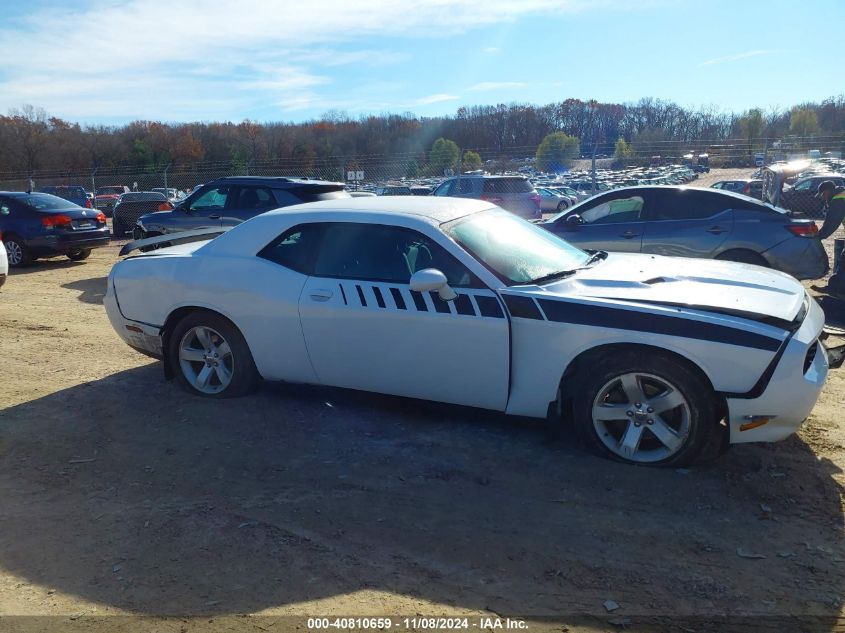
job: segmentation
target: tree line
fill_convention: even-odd
[[[561,144],[567,156],[588,155],[594,152],[630,156],[664,147],[679,148],[730,139],[744,143],[749,153],[765,139],[779,139],[791,134],[804,137],[827,136],[828,149],[842,149],[845,126],[845,95],[814,103],[804,103],[788,109],[754,109],[737,113],[721,111],[714,106],[687,109],[675,103],[648,97],[627,105],[571,99],[541,106],[520,103],[462,107],[451,116],[419,117],[411,113],[371,115],[355,118],[343,111],[330,111],[315,120],[299,123],[241,121],[180,123],[137,121],[121,126],[83,125],[53,116],[29,104],[0,116],[0,173],[28,175],[37,171],[76,172],[121,166],[150,171],[159,170],[168,165],[225,164],[234,172],[264,161],[276,161],[294,173],[307,174],[322,163],[342,161],[344,166],[354,167],[356,160],[401,157],[411,172],[426,173],[452,159],[443,158],[443,146],[432,154],[437,139],[451,139],[461,152],[463,168],[480,167],[481,160],[530,157],[544,141]]]

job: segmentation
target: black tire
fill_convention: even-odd
[[[750,264],[768,268],[769,266],[768,262],[759,254],[747,249],[732,249],[719,254],[716,258],[717,260],[726,261],[730,261],[740,263]]]
[[[243,336],[235,325],[219,314],[204,310],[198,310],[183,317],[173,328],[168,338],[168,361],[181,386],[193,394],[205,397],[220,398],[238,397],[248,394],[257,387],[259,376],[250,350]],[[180,347],[187,334],[197,327],[207,328],[219,334],[228,344],[231,351],[231,363],[230,367],[231,379],[227,386],[215,393],[203,392],[190,381],[180,361]],[[190,363],[193,370],[202,369],[202,361]]]
[[[585,374],[577,380],[571,393],[574,429],[582,443],[597,455],[630,464],[669,467],[680,467],[694,461],[709,443],[718,426],[715,397],[709,384],[694,367],[670,354],[648,351],[623,350],[594,356],[581,364]],[[594,422],[593,406],[615,406],[601,394],[607,393],[608,387],[623,376],[646,374],[636,383],[647,397],[656,399],[642,402],[641,408],[618,413],[627,416],[618,421],[603,423]],[[650,392],[648,383],[652,378],[669,386],[680,394],[686,404],[660,413],[646,413],[649,402],[654,403],[658,396],[672,392]],[[623,435],[630,430],[638,432],[634,459],[616,453],[606,443],[611,444],[621,451]],[[667,426],[680,433],[673,433],[673,440],[678,446],[671,450],[658,439],[657,428],[664,432]],[[600,438],[598,427],[603,425],[605,431]],[[623,409],[634,408],[627,404],[617,405]]]
[[[71,251],[67,253],[67,257],[72,261],[81,261],[87,259],[90,255],[93,249],[77,249]]]
[[[569,207],[569,205],[566,201],[562,201],[558,204],[557,208],[557,212],[561,212],[565,210]]]
[[[5,234],[3,239],[9,266],[13,268],[22,268],[30,266],[34,260],[32,253],[25,241],[14,234]]]

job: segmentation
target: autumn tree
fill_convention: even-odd
[[[792,111],[790,117],[790,133],[794,134],[801,137],[805,137],[818,132],[818,117],[815,111],[808,108],[795,107]]]
[[[460,149],[454,141],[441,137],[436,140],[431,149],[429,157],[429,171],[433,174],[437,174],[441,175],[447,170],[454,170],[459,167],[460,159]]]
[[[462,167],[463,171],[472,171],[480,169],[482,166],[481,156],[475,151],[469,150],[464,153],[463,158],[463,165]]]
[[[555,172],[561,171],[569,166],[572,160],[578,156],[580,144],[579,138],[561,132],[557,132],[546,136],[538,147],[535,156],[537,168],[543,171]]]

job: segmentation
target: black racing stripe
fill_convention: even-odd
[[[390,288],[391,294],[397,309],[406,310],[406,305],[400,289],[396,288]]]
[[[476,316],[474,308],[468,295],[466,294],[458,294],[458,296],[454,302],[455,307],[458,314],[463,315]]]
[[[547,318],[551,321],[654,333],[729,344],[775,352],[781,347],[781,340],[735,328],[678,317],[658,315],[628,310],[545,299],[538,299]]]
[[[438,293],[430,292],[428,293],[431,298],[436,311],[439,313],[451,313],[447,302],[441,299]]]
[[[357,291],[361,305],[366,308],[367,304],[361,285],[356,285]]]
[[[411,295],[417,310],[423,312],[427,312],[428,310],[427,306],[421,293],[411,290]]]
[[[482,295],[475,295],[474,297],[482,317],[504,318],[504,316],[499,301],[494,297]]]
[[[506,295],[506,293],[503,297],[510,314],[514,317],[539,320],[543,320],[543,317],[534,301],[531,297],[525,297]]]
[[[339,286],[342,296],[344,304],[344,305],[348,305],[348,304],[344,289],[342,284],[339,284]]]
[[[381,292],[380,288],[373,286],[372,289],[376,298],[377,303],[380,308],[384,308],[386,307],[384,299]]]

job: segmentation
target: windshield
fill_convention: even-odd
[[[502,209],[491,209],[451,223],[445,227],[446,233],[508,285],[515,285],[531,283],[536,280],[579,268],[588,262],[589,255],[553,234]]]

